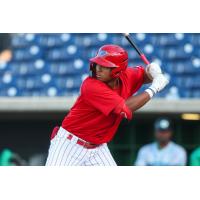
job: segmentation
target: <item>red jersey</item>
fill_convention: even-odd
[[[118,105],[123,105],[122,103],[136,92],[137,92],[144,82],[144,67],[135,67],[133,68],[127,68],[120,76],[120,80],[121,84],[120,89],[116,90],[112,90],[108,85],[101,81],[91,77],[86,78],[82,84],[80,91],[80,95],[71,109],[68,115],[64,119],[62,123],[62,127],[73,134],[82,139],[88,142],[96,144],[100,144],[109,142],[113,137],[116,132],[119,125],[123,117],[112,112]]]

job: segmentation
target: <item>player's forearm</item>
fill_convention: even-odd
[[[147,103],[151,98],[150,97],[148,93],[146,92],[144,92],[138,95],[134,96],[133,96],[127,99],[126,102],[125,102],[129,109],[133,112],[137,110]]]
[[[147,72],[145,70],[144,77],[144,84],[147,84],[152,83],[152,79],[148,76]]]

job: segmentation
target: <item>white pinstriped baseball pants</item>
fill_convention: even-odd
[[[70,133],[65,130],[61,126],[57,134],[51,141],[48,156],[46,163],[46,166],[116,166],[116,164],[107,146],[107,144],[103,144],[93,149],[87,149],[84,147],[76,143],[78,139],[78,137],[74,136],[71,140],[67,139],[68,134]]]

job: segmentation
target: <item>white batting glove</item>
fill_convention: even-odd
[[[148,89],[144,90],[150,95],[151,99],[157,92],[159,92],[165,88],[165,87],[169,82],[169,80],[162,74],[157,74],[157,75],[153,80],[152,84],[151,85]]]
[[[151,64],[147,65],[146,70],[146,72],[149,78],[152,80],[157,76],[163,73],[162,72],[162,71],[160,66],[156,63],[152,63],[154,62],[150,63]]]

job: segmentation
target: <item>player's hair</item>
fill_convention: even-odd
[[[90,66],[90,73],[91,71],[90,76],[94,78],[95,78],[96,66],[98,64],[94,63],[91,63]],[[92,65],[92,66],[91,67],[91,65]]]

